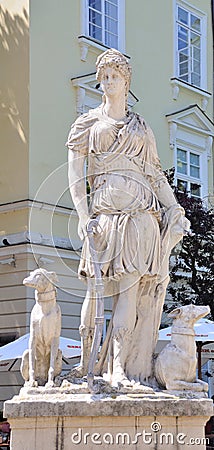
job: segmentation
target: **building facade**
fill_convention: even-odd
[[[95,62],[98,55],[110,47],[116,47],[129,58],[133,69],[132,83],[128,101],[130,108],[144,116],[154,131],[163,170],[175,166],[176,170],[176,181],[180,190],[187,189],[191,195],[202,198],[207,202],[213,195],[213,165],[212,146],[214,130],[212,120],[213,61],[212,2],[200,0],[165,0],[161,3],[154,0],[93,0],[36,0],[2,0],[0,9],[1,37],[0,55],[3,67],[1,72],[0,137],[1,146],[0,239],[0,343],[3,344],[29,331],[30,312],[34,303],[34,291],[22,285],[22,280],[30,270],[40,267],[56,271],[59,278],[58,297],[62,311],[62,335],[79,340],[78,327],[85,286],[78,280],[77,273],[81,244],[77,234],[77,218],[69,193],[67,175],[67,150],[64,145],[71,124],[77,116],[101,103],[102,93],[95,78]],[[6,373],[7,366],[3,366],[0,375],[0,399],[4,400],[15,393],[23,381],[16,370]],[[111,300],[106,300],[106,319],[110,314]]]

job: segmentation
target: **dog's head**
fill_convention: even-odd
[[[210,307],[208,306],[189,304],[191,305],[187,305],[179,307],[175,309],[167,315],[175,320],[181,319],[185,324],[189,323],[191,326],[201,318],[207,315],[210,311]]]
[[[54,285],[59,281],[55,272],[49,272],[45,269],[39,268],[30,273],[30,275],[23,280],[23,284],[30,287],[34,288],[40,293],[52,290]]]

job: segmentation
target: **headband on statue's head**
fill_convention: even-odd
[[[124,77],[127,83],[128,90],[130,86],[132,70],[130,65],[128,61],[124,55],[117,50],[112,48],[99,55],[96,62],[96,71],[97,69],[96,77],[99,82],[103,81],[102,80],[103,72],[104,72],[106,67],[108,66],[112,66],[114,68],[118,69],[118,70]]]

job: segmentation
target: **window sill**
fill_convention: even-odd
[[[81,59],[82,61],[86,61],[87,59],[88,52],[89,50],[99,55],[100,51],[105,51],[110,47],[108,47],[101,43],[89,37],[81,35],[81,36],[78,37],[79,45],[80,45]]]
[[[171,81],[172,89],[172,95],[174,100],[177,100],[180,92],[180,88],[189,90],[190,91],[194,92],[200,96],[201,96],[201,107],[203,111],[206,111],[209,98],[213,95],[211,93],[200,88],[194,86],[175,77],[173,77],[169,80]]]
[[[87,61],[87,57],[88,53],[89,50],[94,53],[98,56],[100,53],[100,51],[103,52],[111,48],[94,39],[90,37],[83,35],[82,35],[78,37],[78,39],[80,48],[81,58],[82,61]],[[129,59],[131,57],[123,53],[126,58]]]

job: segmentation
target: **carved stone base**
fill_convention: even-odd
[[[12,450],[45,450],[49,448],[59,450],[69,450],[79,448],[95,449],[98,447],[104,449],[112,448],[117,449],[127,448],[134,449],[153,449],[160,450],[164,448],[170,449],[184,449],[195,448],[206,449],[204,427],[209,418],[213,413],[213,402],[209,399],[182,399],[165,392],[156,392],[146,394],[142,392],[131,392],[126,394],[106,393],[93,395],[86,393],[68,393],[69,385],[50,389],[40,388],[22,389],[19,395],[6,402],[4,406],[4,414],[9,420],[12,430]],[[87,384],[80,389],[88,389]]]
[[[208,398],[208,396],[207,392],[201,392],[184,390],[180,391],[176,390],[167,390],[166,392],[170,395],[180,397],[178,398],[193,399],[199,399]]]

